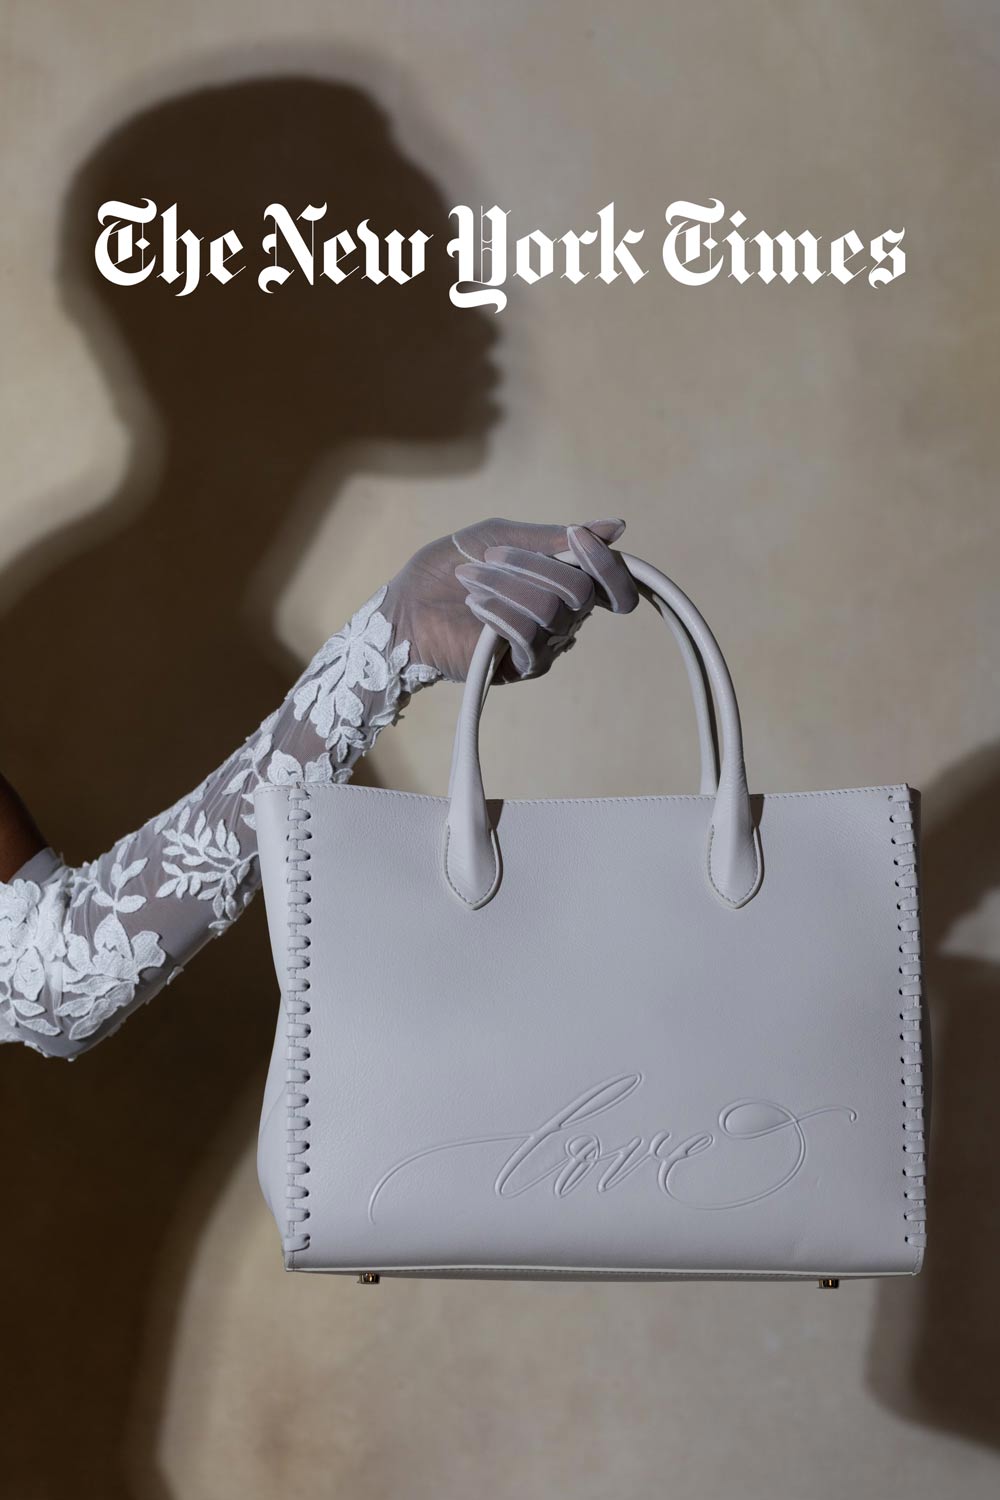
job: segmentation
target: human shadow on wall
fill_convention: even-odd
[[[302,668],[271,635],[274,602],[331,502],[331,473],[349,474],[360,442],[406,472],[477,465],[497,409],[490,398],[492,333],[479,313],[453,308],[448,299],[447,206],[435,184],[402,153],[380,108],[358,88],[308,77],[279,77],[199,89],[156,104],[120,125],[89,157],[70,185],[63,222],[60,284],[133,430],[132,468],[108,504],[43,541],[0,578],[0,655],[7,712],[2,765],[53,844],[72,864],[93,857],[200,781],[277,705]],[[248,1088],[263,1087],[277,1000],[261,901],[241,921],[115,1036],[69,1065],[12,1047],[2,1049],[4,1172],[8,1225],[0,1250],[5,1365],[0,1493],[24,1500],[94,1494],[113,1500],[133,1494],[122,1468],[122,1450],[157,1263],[191,1179],[221,1183],[250,1140],[234,1140],[225,1123]],[[308,284],[300,273],[269,297],[256,284],[263,209],[276,200],[297,214],[306,204],[330,203],[327,234],[369,218],[373,230],[433,233],[426,272],[404,287],[351,276],[343,285]],[[206,239],[236,227],[251,266],[227,286],[207,281],[186,298],[156,278],[122,289],[101,278],[93,265],[97,207],[108,199],[142,202],[179,206],[181,223]],[[169,1493],[151,1454],[143,1496]]]
[[[932,1039],[930,1151],[928,1157],[928,1245],[923,1270],[916,1279],[887,1282],[880,1287],[868,1361],[868,1380],[877,1397],[902,1417],[1000,1449],[1000,1382],[996,1379],[1000,1339],[1000,1279],[997,1272],[1000,1219],[995,1160],[1000,1131],[1000,1085],[996,1071],[1000,1050],[1000,964],[976,953],[985,947],[986,901],[1000,890],[1000,742],[975,752],[940,778],[924,795],[921,890],[925,984]],[[963,944],[960,924],[979,911],[978,931]]]

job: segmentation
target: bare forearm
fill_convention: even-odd
[[[46,846],[46,841],[19,795],[6,779],[0,774],[0,881],[9,881],[28,860]]]

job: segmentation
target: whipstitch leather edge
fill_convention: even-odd
[[[888,795],[895,876],[898,946],[900,1049],[903,1121],[904,1183],[903,1199],[904,1241],[916,1250],[914,1273],[921,1269],[926,1243],[926,1163],[922,1046],[921,1029],[922,1005],[922,965],[918,875],[918,836],[919,794],[907,787]]]
[[[288,788],[286,867],[288,914],[288,939],[286,1003],[288,1011],[286,1073],[286,1230],[283,1240],[286,1268],[294,1267],[296,1253],[309,1248],[309,1191],[304,1179],[308,1173],[310,1052],[309,951],[309,854],[311,807],[307,790],[295,784]]]

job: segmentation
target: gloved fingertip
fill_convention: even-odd
[[[626,522],[622,519],[616,518],[589,522],[585,523],[585,528],[601,540],[608,544],[615,542],[623,533],[626,527]]]
[[[637,606],[640,598],[637,587],[621,556],[613,552],[588,528],[570,528],[567,533],[570,548],[579,565],[596,579],[602,591],[601,604],[613,613],[622,614],[630,612]]]
[[[475,617],[484,625],[488,625],[508,644],[509,650],[507,654],[518,678],[529,675],[534,667],[534,657],[527,653],[522,642],[504,626],[504,622],[493,611],[488,600],[482,593],[472,590],[465,597],[465,603]]]
[[[614,606],[612,612],[620,614],[630,613],[638,607],[641,601],[641,597],[637,588],[632,587],[623,599],[619,599]]]
[[[572,526],[567,529],[567,539],[570,549],[581,566],[586,567],[586,560],[591,559],[596,565],[602,563],[606,566],[610,559],[606,543],[592,532],[590,527]],[[594,568],[587,569],[597,576]]]
[[[535,659],[529,656],[519,644],[505,636],[509,649],[509,659],[518,678],[524,678],[532,674],[535,664]]]
[[[631,613],[641,603],[641,596],[635,580],[622,559],[618,554],[613,554],[614,568],[603,580],[603,585],[608,598],[611,612],[617,614]]]
[[[639,605],[641,598],[633,577],[623,568],[621,574],[612,579],[604,579],[604,588],[608,601],[608,607],[613,614],[625,614],[631,612]]]

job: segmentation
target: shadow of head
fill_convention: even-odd
[[[490,399],[492,322],[449,303],[448,207],[433,182],[397,146],[383,114],[360,89],[311,77],[283,77],[188,90],[131,115],[96,146],[72,178],[60,230],[61,289],[112,385],[133,439],[132,464],[114,496],[42,537],[0,575],[2,669],[7,700],[19,706],[3,764],[69,862],[91,857],[194,785],[278,703],[301,665],[270,645],[276,573],[246,611],[245,592],[280,534],[290,570],[310,519],[329,499],[303,471],[355,439],[406,445],[393,462],[412,469],[473,462],[495,414]],[[140,1368],[145,1369],[141,1471],[155,1469],[155,1432],[168,1376],[173,1320],[204,1219],[246,1140],[228,1128],[249,1087],[258,1106],[274,1023],[274,982],[263,909],[258,902],[221,944],[211,943],[169,993],[74,1066],[10,1056],[3,1063],[28,1072],[5,1092],[5,1128],[23,1147],[7,1165],[10,1200],[32,1202],[34,1249],[29,1266],[12,1238],[0,1269],[21,1288],[4,1329],[21,1374],[4,1440],[5,1493],[69,1495],[81,1470],[104,1497],[125,1495],[119,1455]],[[295,273],[271,296],[257,286],[265,208],[276,201],[297,212],[327,202],[330,233],[368,219],[374,231],[431,234],[425,273],[402,286],[353,275],[340,285]],[[187,297],[154,274],[137,286],[117,287],[100,275],[93,257],[101,203],[150,199],[207,241],[234,228],[245,244],[247,269],[226,286],[207,278]],[[135,422],[152,414],[163,429],[163,462],[151,477],[141,463],[147,432]],[[108,1225],[124,1224],[143,1254],[108,1254]],[[62,1444],[45,1441],[51,1408],[61,1411]],[[142,1492],[167,1493],[154,1476]]]
[[[485,313],[451,305],[448,206],[434,183],[399,147],[381,110],[358,88],[305,75],[234,82],[178,95],[134,115],[104,139],[78,170],[68,193],[61,235],[60,276],[67,305],[108,354],[113,379],[119,386],[137,372],[168,428],[202,429],[216,442],[287,443],[317,452],[346,439],[433,441],[483,436],[497,415],[489,394],[496,378],[488,353],[496,335]],[[321,242],[346,229],[355,241],[363,220],[375,235],[427,233],[426,269],[404,284],[365,278],[361,249],[341,261],[350,274],[339,284],[321,274]],[[111,200],[139,206],[151,198],[158,215],[143,229],[157,268],[135,285],[117,286],[100,273],[95,260],[99,206]],[[298,217],[307,206],[328,208],[315,227],[317,273],[311,285],[280,236],[278,258],[293,274],[270,293],[258,285],[258,273],[270,260],[261,242],[274,225],[263,217],[271,204],[283,204],[308,244],[311,226]],[[177,206],[177,230],[199,236],[203,275],[188,295],[162,277],[162,212]],[[226,263],[235,274],[227,284],[207,274],[210,240],[234,230],[243,246]],[[118,351],[107,347],[107,319],[118,335]],[[120,373],[121,343],[130,355],[130,375]],[[403,268],[410,269],[409,246],[403,245]]]
[[[921,895],[925,989],[933,1043],[923,1085],[930,1121],[927,1184],[927,1251],[921,1275],[881,1285],[869,1354],[869,1380],[877,1396],[902,1416],[1000,1448],[1000,1407],[995,1368],[1000,1339],[1000,1283],[995,1268],[1000,1238],[1000,1200],[993,1184],[995,1144],[1000,1135],[1000,1091],[997,1084],[997,1059],[1000,1054],[1000,948],[996,928],[996,901],[1000,888],[1000,743],[987,745],[947,771],[922,798]]]

